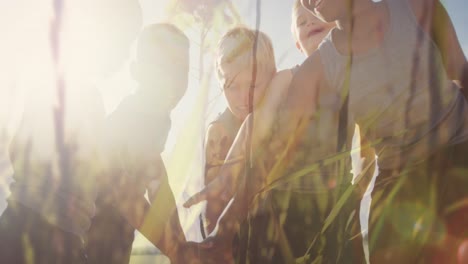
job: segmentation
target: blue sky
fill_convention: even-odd
[[[444,3],[451,17],[459,39],[466,56],[468,56],[468,14],[468,1],[464,0],[446,0],[442,2]]]

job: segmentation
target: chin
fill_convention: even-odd
[[[304,47],[303,45],[302,51],[304,55],[309,56],[318,49],[319,43],[321,42],[312,41],[314,42],[307,43]]]
[[[313,47],[315,48],[310,48],[306,50],[304,50],[303,54],[307,57],[308,57],[314,53],[317,49],[319,47]]]
[[[243,121],[247,116],[247,114],[245,113],[234,113],[234,116],[240,120]]]

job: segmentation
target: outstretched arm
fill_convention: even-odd
[[[158,174],[157,178],[152,176],[153,182],[148,182],[146,185],[150,202],[145,199],[141,190],[129,190],[127,185],[125,191],[132,193],[126,203],[119,201],[118,206],[120,211],[130,224],[134,227],[173,261],[181,257],[182,251],[179,250],[184,246],[186,241],[180,222],[175,201],[168,179],[164,164],[159,155],[148,171]],[[157,186],[151,186],[149,185],[158,182]]]
[[[276,119],[276,114],[284,97],[287,93],[287,90],[292,78],[291,71],[281,71],[275,76],[271,82],[268,90],[259,108],[255,109],[253,114],[248,116],[242,125],[226,157],[224,164],[219,170],[218,176],[208,186],[185,202],[184,206],[189,207],[202,201],[206,200],[210,201],[222,199],[226,203],[231,199],[235,191],[235,187],[245,165],[246,150],[256,149],[270,134],[271,129]],[[247,137],[250,135],[250,146],[246,147]]]
[[[315,54],[310,57],[300,68],[292,81],[280,82],[278,90],[269,90],[267,100],[261,108],[254,112],[254,120],[249,119],[245,121],[231,149],[226,162],[240,158],[241,162],[224,166],[221,170],[221,174],[218,180],[187,201],[186,206],[189,206],[205,199],[212,199],[219,198],[223,192],[218,190],[227,190],[227,199],[233,199],[219,220],[213,241],[222,249],[230,249],[229,244],[239,227],[239,223],[244,219],[247,212],[248,206],[254,197],[261,189],[266,179],[261,175],[253,174],[247,178],[244,173],[247,167],[244,158],[247,151],[258,151],[271,136],[284,142],[288,142],[292,138],[300,138],[301,134],[305,132],[302,125],[303,121],[309,121],[315,111],[317,90],[320,89],[321,81],[319,77],[322,71],[319,55]],[[271,135],[272,128],[279,121],[277,134]],[[246,146],[246,139],[249,133],[252,137],[250,146]],[[271,87],[275,87],[275,79]],[[253,124],[252,129],[248,126]]]
[[[206,134],[205,147],[205,164],[204,168],[205,170],[204,181],[205,185],[209,184],[218,177],[220,169],[223,165],[231,144],[232,146],[233,138],[228,133],[225,126],[219,122],[214,122],[209,126]],[[207,201],[204,218],[204,225],[207,234],[211,233],[215,227],[218,219],[226,206],[228,201],[221,199],[215,199]]]
[[[468,99],[468,64],[458,39],[451,20],[445,8],[439,0],[410,0],[414,12],[419,21],[420,25],[431,35],[433,40],[439,49],[441,53],[444,65],[447,73],[450,79],[457,81],[462,88],[464,94]]]
[[[321,61],[318,53],[309,57],[301,67],[293,79],[290,75],[288,79],[273,80],[272,87],[278,86],[277,90],[269,90],[269,99],[251,120],[246,120],[232,147],[230,152],[239,151],[236,155],[240,156],[247,151],[252,151],[254,155],[250,159],[255,160],[263,152],[268,156],[273,155],[263,148],[277,139],[286,148],[282,150],[286,153],[293,151],[295,144],[305,131],[305,126],[315,114],[317,93],[321,86],[320,74],[322,74]],[[236,181],[233,185],[234,189],[234,198],[230,205],[224,212],[218,223],[217,236],[231,236],[238,228],[241,221],[245,219],[250,204],[256,195],[268,184],[275,181],[282,173],[280,168],[276,174],[272,169],[266,173],[256,172],[252,174],[245,173],[249,164],[245,163],[241,169],[237,170]],[[287,162],[284,158],[290,155],[285,155],[277,160],[274,167],[284,168]],[[246,141],[250,132],[251,138],[251,144],[247,146]],[[254,125],[251,129],[248,125]],[[274,133],[272,127],[276,127]]]
[[[159,188],[148,189],[148,195],[152,206],[147,211],[142,224],[138,230],[162,251],[173,260],[181,258],[181,254],[189,254],[189,252],[183,252],[182,249],[186,241],[179,218],[175,200],[173,193],[171,189],[165,167],[161,159],[161,166],[159,179],[160,183]]]

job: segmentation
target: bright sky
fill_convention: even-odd
[[[45,76],[50,75],[50,58],[48,42],[48,30],[51,12],[49,0],[0,0],[0,73],[0,124],[8,128],[8,133],[12,132],[17,123],[21,106],[21,92],[26,87],[34,89],[42,84],[26,82],[24,76],[36,75],[34,79],[47,83]],[[190,86],[186,96],[173,112],[173,126],[166,148],[165,155],[169,173],[172,178],[171,182],[178,197],[185,197],[200,188],[202,142],[206,123],[213,119],[226,105],[215,80],[213,77],[207,91],[203,90],[198,79],[198,70],[199,28],[193,27],[185,29],[192,41],[192,61]],[[303,56],[295,48],[290,30],[292,0],[268,0],[262,1],[260,29],[270,36],[274,45],[278,65],[280,69],[291,67],[303,61]],[[129,93],[136,86],[129,76],[127,66],[122,66],[121,70],[109,79],[99,84],[108,111],[112,110],[123,96]],[[464,0],[445,0],[444,3],[452,19],[464,51],[468,56],[468,15],[468,2]],[[168,0],[140,0],[144,11],[144,20],[146,24],[165,20],[166,15],[164,7]],[[232,0],[239,12],[243,22],[249,26],[254,27],[256,21],[255,0]],[[0,141],[0,213],[5,205],[4,200],[8,178],[10,174],[7,159],[4,152],[5,148]],[[183,212],[182,216],[193,220],[200,208]],[[37,52],[28,48],[30,43],[36,43],[36,49],[44,52]],[[198,233],[189,233],[189,239],[198,239]],[[15,32],[24,32],[20,36]],[[190,226],[190,219],[185,223]],[[207,65],[213,62],[206,60]]]

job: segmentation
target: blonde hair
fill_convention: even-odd
[[[296,33],[297,35],[296,27],[296,23],[297,15],[296,15],[300,7],[302,7],[302,5],[301,0],[295,0],[293,4],[291,16],[291,31],[295,42],[296,41],[297,41]]]
[[[222,77],[221,69],[222,65],[234,63],[238,63],[241,67],[250,65],[253,61],[253,54],[256,43],[256,63],[258,71],[263,70],[272,73],[276,72],[276,65],[273,47],[271,40],[265,33],[247,28],[242,26],[233,28],[224,34],[218,44],[216,54],[216,66],[218,78]]]

